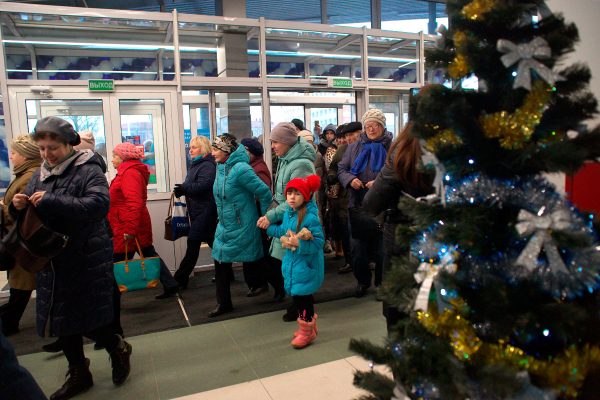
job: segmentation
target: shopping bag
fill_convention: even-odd
[[[170,241],[174,241],[189,234],[190,228],[190,221],[185,201],[175,201],[175,194],[173,193],[170,200],[168,215],[165,221],[165,229],[164,238]]]
[[[160,256],[145,258],[142,253],[140,245],[136,237],[136,243],[140,259],[127,259],[128,255],[128,247],[126,241],[125,248],[126,259],[123,261],[113,263],[113,269],[116,282],[121,293],[155,287],[159,284],[160,268]]]

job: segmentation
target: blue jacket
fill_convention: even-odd
[[[256,225],[258,215],[255,203],[255,196],[259,200],[262,214],[266,212],[272,198],[270,189],[255,173],[249,164],[249,157],[243,145],[237,147],[224,164],[217,164],[217,173],[213,188],[213,193],[217,208],[218,220],[212,251],[213,258],[222,263],[255,261],[263,257],[262,243],[260,232]]]
[[[286,292],[292,296],[301,295],[312,295],[319,289],[323,282],[324,276],[324,255],[323,251],[324,235],[318,214],[318,209],[313,199],[307,205],[307,212],[298,231],[305,227],[312,233],[314,239],[306,241],[299,240],[300,245],[294,252],[286,248],[282,262],[282,270]],[[297,223],[297,212],[287,205],[281,225],[270,225],[267,230],[267,235],[277,238],[286,235],[288,230],[296,233]]]
[[[215,202],[213,195],[213,188],[216,172],[216,165],[213,156],[209,154],[193,161],[185,179],[182,185],[184,195],[186,196],[187,208],[191,222],[191,228],[188,237],[194,240],[198,240],[212,244],[217,224],[217,214]]]

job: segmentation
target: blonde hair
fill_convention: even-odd
[[[190,141],[190,147],[191,145],[198,146],[201,150],[202,154],[207,154],[211,153],[212,149],[211,143],[210,143],[209,139],[204,136],[194,136]]]

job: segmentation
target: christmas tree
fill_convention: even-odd
[[[588,89],[590,71],[585,65],[561,65],[579,38],[576,27],[551,12],[542,0],[447,0],[449,28],[442,33],[438,46],[426,54],[428,67],[444,69],[453,86],[429,85],[410,101],[413,134],[420,138],[430,157],[423,162],[436,170],[438,202],[401,199],[398,207],[413,220],[413,225],[397,228],[396,241],[411,244],[409,256],[395,258],[383,284],[386,301],[407,314],[381,346],[362,340],[351,340],[350,348],[375,364],[386,364],[393,373],[394,380],[373,370],[355,373],[355,384],[371,392],[363,399],[599,399],[600,391],[600,253],[591,215],[581,214],[544,177],[544,173],[557,172],[574,173],[585,161],[600,157],[600,128],[586,129],[582,123],[595,115],[598,104]],[[461,89],[461,79],[477,76],[478,90]]]

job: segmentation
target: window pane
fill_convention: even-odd
[[[370,95],[369,102],[370,100],[369,108],[376,108],[381,110],[384,114],[386,118],[386,129],[395,136],[398,134],[398,130],[400,117],[400,109],[399,105],[400,99],[400,95],[396,94],[376,94],[374,95]]]
[[[304,0],[300,3],[292,1],[275,2],[268,0],[246,0],[246,14],[248,18],[258,19],[261,16],[267,19],[280,20],[301,21],[306,22],[321,23],[321,0]]]
[[[106,161],[107,154],[102,100],[61,100],[57,99],[49,100],[35,100],[31,99],[26,101],[26,105],[28,126],[28,132],[32,132],[35,127],[37,120],[49,116],[56,116],[69,121],[77,132],[91,131],[94,136],[95,142],[95,151],[102,155]]]
[[[262,134],[262,115],[261,111],[262,107],[262,103],[260,93],[215,93],[216,105],[216,114],[217,136],[225,133],[229,133],[235,136],[239,139],[251,136],[258,136]],[[206,115],[206,129],[208,129],[208,112]]]
[[[381,29],[387,30],[416,33],[422,31],[425,33],[435,34],[437,28],[441,23],[448,27],[448,20],[445,11],[445,4],[434,1],[418,0],[381,0],[381,6],[382,20]]]
[[[340,25],[356,27],[371,27],[371,12],[370,1],[356,1],[351,3],[350,7],[347,0],[327,0],[327,5],[328,23],[334,25]]]
[[[164,119],[164,100],[120,100],[121,134],[121,138],[122,142],[129,142],[144,149],[144,158],[142,162],[147,165],[150,171],[150,179],[148,187],[149,191],[164,192],[168,192],[168,166],[166,158],[166,153]]]
[[[311,121],[315,124],[318,120],[320,127],[324,130],[328,124],[333,124],[337,126],[338,122],[337,108],[311,108],[310,111],[311,117]]]
[[[305,120],[304,111],[304,106],[298,105],[292,106],[271,106],[270,109],[271,125],[271,129],[276,125],[281,122],[291,122],[292,119],[299,119],[303,121]]]

